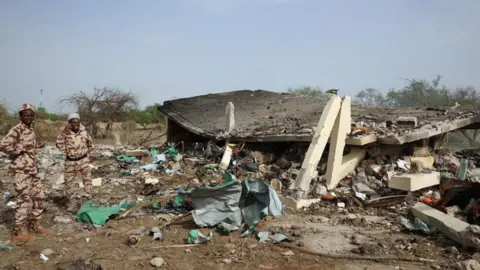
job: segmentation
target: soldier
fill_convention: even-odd
[[[57,138],[56,143],[57,148],[65,152],[66,157],[65,164],[65,172],[66,194],[69,201],[68,210],[74,214],[78,206],[78,201],[82,196],[77,192],[78,188],[75,184],[76,175],[82,178],[84,187],[84,192],[83,196],[87,199],[91,199],[92,186],[90,162],[91,162],[91,154],[93,150],[93,146],[91,137],[84,127],[80,122],[80,117],[76,112],[68,115],[68,124],[63,131]]]
[[[34,129],[35,111],[33,105],[29,104],[23,104],[19,110],[19,114],[21,122],[10,130],[0,143],[0,150],[8,154],[13,159],[9,169],[13,176],[16,195],[17,206],[15,212],[15,224],[13,229],[13,233],[11,238],[12,242],[34,240],[36,234],[45,235],[50,232],[40,226],[41,217],[44,211],[44,200],[45,198],[43,185],[38,175],[37,158],[37,148],[43,147],[44,143],[37,141]],[[28,218],[27,212],[30,202],[32,205],[32,209],[30,219],[30,233],[25,235],[24,228]]]

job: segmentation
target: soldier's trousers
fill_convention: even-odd
[[[78,161],[70,161],[66,160],[64,165],[65,167],[65,174],[64,174],[66,186],[66,195],[69,200],[78,199],[83,195],[87,197],[91,197],[92,187],[91,173],[91,169],[89,166],[88,160],[85,158]],[[83,182],[84,188],[84,195],[79,192],[80,188],[76,179],[81,178]]]
[[[37,174],[32,174],[14,173],[14,184],[17,195],[16,199],[17,203],[15,214],[15,231],[18,227],[22,227],[26,222],[28,218],[28,208],[31,203],[32,207],[30,222],[38,222],[41,218],[44,211],[44,201],[45,197],[43,184]]]

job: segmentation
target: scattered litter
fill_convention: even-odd
[[[49,260],[49,258],[43,254],[41,252],[40,254],[40,258],[45,262]]]
[[[9,191],[5,191],[3,194],[3,202],[6,203],[12,198],[14,197]]]
[[[17,204],[16,205],[16,201],[9,201],[6,205],[11,208],[15,208]]]
[[[138,163],[139,161],[136,157],[132,156],[124,155],[120,155],[116,157],[117,161],[128,163]]]
[[[115,205],[110,207],[106,207],[102,205],[98,207],[95,207],[95,201],[89,201],[81,207],[77,214],[77,221],[80,222],[92,224],[96,227],[100,227],[104,225],[110,216],[120,213],[120,211],[134,206],[137,202],[133,202],[128,204],[123,200],[119,205]]]
[[[272,239],[274,243],[287,242],[293,242],[283,234],[279,233],[277,233],[271,236],[270,237],[271,241]]]
[[[163,240],[163,235],[161,231],[158,227],[155,227],[150,230],[150,236],[152,236],[152,239],[155,240]]]
[[[257,238],[258,238],[260,243],[266,243],[269,239],[269,232],[258,232],[257,234]]]
[[[231,264],[232,262],[232,260],[230,259],[226,258],[221,261],[226,264]]]
[[[398,159],[396,162],[397,166],[402,170],[408,172],[410,171],[410,164],[404,160]]]
[[[205,243],[213,238],[213,232],[211,231],[206,235],[208,236],[203,235],[199,230],[189,230],[188,235],[187,242],[190,244],[201,244]]]
[[[409,220],[402,216],[398,216],[395,220],[395,221],[408,231],[418,231],[422,232],[426,234],[431,234],[435,232],[435,228],[429,228],[424,222],[417,218],[415,218],[413,223]]]
[[[284,234],[279,233],[273,234],[275,235],[270,235],[269,232],[262,231],[257,233],[257,238],[258,238],[260,243],[266,243],[270,241],[270,240],[275,243],[286,242],[292,242],[291,240],[287,238]]]
[[[0,244],[0,250],[6,251],[13,250],[13,248],[9,246]]]
[[[233,232],[238,230],[241,228],[238,226],[232,225],[225,222],[221,222],[217,225],[217,229],[222,232],[227,233]]]

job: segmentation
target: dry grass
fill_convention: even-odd
[[[51,142],[55,141],[57,136],[61,133],[65,126],[65,122],[60,121],[40,120],[36,120],[35,128],[35,132],[38,139],[42,141],[51,141]]]
[[[129,122],[124,122],[114,123],[112,132],[106,136],[108,138],[93,138],[95,144],[116,144],[116,135],[121,145],[140,146],[145,146],[163,144],[166,140],[166,135],[167,127],[160,124],[150,125],[145,128],[133,122],[127,121]],[[66,121],[61,121],[39,120],[37,118],[35,129],[38,140],[49,142],[54,142],[56,138],[62,131],[66,125]],[[0,120],[0,133],[0,138],[7,133],[10,128],[18,123],[19,119],[12,117],[6,121],[1,122],[1,117]],[[106,124],[100,124],[101,129],[105,129]],[[1,127],[5,127],[5,130],[2,130]]]

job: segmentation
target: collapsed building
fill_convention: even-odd
[[[168,141],[194,141],[200,139],[206,139],[255,142],[310,142],[319,119],[328,100],[304,96],[260,90],[242,90],[225,93],[212,94],[166,101],[158,109],[168,117]],[[397,108],[368,106],[353,104],[351,108],[352,123],[369,126],[370,130],[369,134],[347,138],[346,144],[360,146],[376,143],[388,145],[398,145],[433,138],[458,129],[471,129],[476,122],[476,112],[472,110],[463,111],[459,108],[444,109],[434,108]],[[227,136],[225,132],[226,128],[225,114],[228,101],[235,105],[235,123],[234,128]],[[416,120],[412,122],[401,122],[398,126],[393,125],[404,115]]]
[[[450,132],[459,131],[472,143],[476,141],[477,131],[470,136],[465,130],[478,129],[480,117],[476,110],[458,105],[448,108],[394,108],[351,104],[350,98],[333,95],[330,99],[325,99],[259,90],[242,90],[231,92],[205,95],[167,101],[157,108],[168,117],[168,142],[195,142],[212,140],[219,142],[246,142],[257,147],[268,145],[273,148],[285,150],[285,145],[303,145],[308,148],[303,151],[301,167],[288,175],[292,183],[286,183],[287,189],[297,191],[290,197],[282,197],[286,205],[297,209],[320,200],[319,196],[308,196],[312,191],[312,183],[321,182],[324,188],[314,190],[318,195],[343,188],[340,181],[347,180],[352,187],[354,196],[368,203],[368,199],[377,201],[389,193],[373,192],[363,184],[380,186],[384,185],[386,189],[404,192],[413,192],[440,185],[449,180],[449,188],[470,186],[458,183],[458,175],[461,165],[459,159],[441,150]],[[412,211],[428,225],[435,223],[437,228],[445,224],[457,223],[456,219],[425,205],[416,205]],[[453,239],[469,226],[466,222],[459,225],[458,230],[450,228],[439,229],[450,235],[455,231]],[[436,204],[440,210],[451,201],[451,196],[444,196],[445,200]],[[465,170],[475,169],[471,161]],[[470,197],[480,198],[480,194],[475,194]]]

